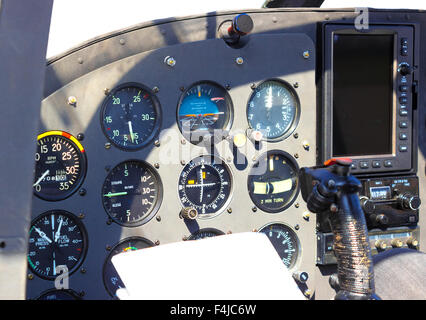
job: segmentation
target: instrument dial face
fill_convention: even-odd
[[[228,130],[232,124],[233,114],[233,108],[232,101],[227,91],[219,85],[213,82],[207,81],[202,81],[194,84],[183,93],[180,99],[178,107],[178,124],[181,131],[188,140],[195,143],[202,141],[202,136],[212,136],[215,130]]]
[[[104,208],[111,219],[122,226],[133,227],[141,225],[149,221],[157,212],[162,200],[162,184],[160,178],[155,169],[145,162],[138,160],[129,160],[119,164],[110,171],[104,182],[102,189],[102,199]]]
[[[281,212],[290,206],[296,198],[299,191],[298,166],[295,160],[287,152],[276,150],[272,150],[262,155],[252,169],[248,179],[248,187],[250,196],[255,205],[262,210],[271,213]]]
[[[198,231],[192,234],[191,235],[188,239],[189,240],[197,240],[206,238],[213,237],[220,235],[224,235],[225,234],[221,231],[216,229],[210,228],[204,228],[206,229],[201,229]]]
[[[180,175],[178,189],[180,199],[183,207],[188,207],[195,208],[198,212],[200,218],[205,218],[212,217],[220,213],[229,201],[232,188],[232,181],[230,171],[226,165],[220,158],[209,155],[198,157],[190,161],[184,168]]]
[[[41,294],[37,299],[38,300],[81,300],[81,299],[77,293],[72,290],[68,289],[49,289]]]
[[[121,288],[125,287],[113,264],[111,260],[113,256],[123,252],[134,251],[154,246],[154,243],[144,238],[140,237],[131,237],[125,239],[121,241],[113,247],[104,264],[103,271],[103,279],[105,288],[112,297],[116,298],[116,291]]]
[[[78,140],[70,134],[60,131],[49,131],[38,136],[37,143],[37,149],[35,157],[36,162],[33,187],[35,195],[42,199],[52,201],[62,200],[68,197],[76,191],[83,181],[85,176],[87,163],[84,149]]]
[[[259,85],[253,92],[249,100],[247,108],[247,117],[249,125],[252,129],[262,132],[265,139],[269,141],[280,140],[285,138],[290,135],[297,125],[300,111],[299,101],[295,92],[288,84],[277,80],[267,80]]]
[[[57,267],[63,265],[67,267],[69,274],[73,273],[81,264],[85,256],[87,249],[87,234],[85,228],[78,218],[66,211],[60,210],[54,210],[43,213],[32,222],[29,234],[29,246],[28,257],[29,267],[32,272],[42,278],[50,280],[54,280],[61,272],[57,274]]]
[[[151,92],[151,90],[139,84],[129,83],[118,86],[112,91],[105,100],[102,106],[101,113],[101,118],[102,128],[105,135],[113,144],[119,148],[126,150],[134,150],[139,149],[147,145],[155,136],[158,133],[160,125],[160,105],[157,99]]]
[[[279,255],[286,267],[290,269],[293,268],[297,261],[299,254],[299,240],[295,232],[289,227],[283,224],[277,224],[268,225],[262,228],[259,232],[264,233],[269,239]]]

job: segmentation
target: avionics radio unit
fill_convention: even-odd
[[[344,157],[353,159],[352,173],[358,175],[377,173],[400,172],[411,173],[416,171],[417,155],[416,121],[417,117],[417,62],[418,56],[415,52],[418,46],[415,42],[415,25],[369,25],[368,29],[356,30],[355,25],[345,24],[322,24],[323,65],[322,127],[321,140],[321,162],[331,158]]]

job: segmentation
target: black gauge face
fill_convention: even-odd
[[[148,144],[154,138],[160,127],[160,106],[156,97],[151,93],[150,89],[138,84],[133,84],[124,84],[114,89],[108,96],[102,105],[101,116],[102,127],[105,135],[113,144],[122,149],[129,150],[133,150],[138,149]]]
[[[52,210],[42,214],[33,221],[29,233],[29,246],[28,257],[29,267],[32,272],[44,279],[53,280],[63,272],[58,272],[58,266],[66,266],[70,275],[81,265],[87,250],[87,234],[83,225],[76,216],[66,211],[60,210]]]
[[[81,299],[78,295],[78,294],[73,291],[68,289],[66,290],[50,289],[40,295],[37,299],[38,300],[81,300]]]
[[[297,163],[290,155],[283,151],[274,150],[262,155],[252,169],[248,179],[248,187],[251,198],[255,205],[262,210],[271,213],[276,213],[284,210],[290,206],[295,200],[299,190],[298,169]]]
[[[229,129],[232,123],[233,113],[233,108],[231,99],[227,91],[222,87],[212,82],[206,81],[194,84],[183,93],[180,99],[178,109],[178,121],[179,127],[184,136],[188,138],[191,142],[199,142],[204,135],[211,135],[217,130],[225,130]]]
[[[62,200],[68,197],[76,191],[84,180],[86,169],[86,158],[84,149],[78,140],[70,134],[60,131],[49,131],[38,136],[37,141],[37,149],[35,157],[36,162],[33,187],[35,195],[45,200],[54,201]]]
[[[292,133],[297,125],[299,114],[299,101],[295,93],[291,87],[283,82],[275,80],[268,80],[259,85],[253,92],[248,103],[247,110],[247,117],[249,125],[252,129],[262,132],[263,136],[266,140],[276,140],[283,139]]]
[[[264,233],[269,239],[279,255],[281,259],[287,268],[291,269],[295,264],[297,260],[299,252],[299,241],[297,236],[293,230],[289,227],[283,224],[272,224],[266,226],[262,228],[259,232]]]
[[[221,212],[228,202],[232,188],[231,174],[228,168],[219,157],[208,156],[200,156],[190,161],[184,168],[180,175],[178,189],[180,200],[184,208],[190,207],[197,210],[200,218],[204,218],[211,217]]]
[[[102,189],[102,199],[104,208],[111,219],[117,223],[124,226],[132,227],[141,225],[149,221],[156,213],[161,203],[162,195],[162,186],[160,178],[155,169],[145,162],[137,160],[129,160],[119,164],[110,171],[104,182]]]
[[[114,266],[111,261],[112,257],[120,253],[125,252],[138,250],[154,246],[152,242],[144,238],[138,237],[131,237],[121,241],[113,247],[104,264],[103,271],[103,279],[105,287],[108,292],[112,297],[116,297],[116,291],[121,288],[125,287]]]
[[[195,233],[191,234],[191,236],[187,239],[190,240],[197,240],[205,238],[214,237],[219,235],[223,235],[225,234],[221,231],[216,229],[211,228],[207,228],[205,229],[201,229]]]

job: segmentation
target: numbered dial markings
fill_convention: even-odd
[[[206,238],[215,237],[220,235],[224,235],[225,234],[221,231],[216,229],[210,228],[204,228],[206,229],[201,229],[191,235],[188,239],[189,240],[198,240]]]
[[[150,165],[142,161],[136,160],[131,160],[119,164],[110,171],[104,182],[102,189],[102,199],[104,208],[111,219],[117,223],[124,226],[138,226],[149,221],[157,211],[161,203],[162,195],[162,186],[159,175]]]
[[[83,181],[86,171],[86,156],[83,148],[76,138],[65,132],[57,131],[52,131],[39,135],[37,143],[37,149],[35,157],[36,162],[33,187],[35,195],[43,199],[53,201],[61,200],[66,198],[76,191]]]
[[[220,212],[228,202],[232,188],[232,183],[231,174],[228,168],[220,158],[209,156],[201,156],[190,161],[185,167],[180,175],[178,189],[181,202],[183,207],[191,207],[197,209],[200,217],[211,217]]]
[[[134,251],[154,246],[152,242],[144,238],[140,237],[131,237],[125,239],[121,241],[113,247],[104,264],[103,271],[103,279],[105,287],[108,292],[112,297],[116,298],[116,291],[121,288],[125,288],[125,287],[113,264],[111,260],[113,256],[123,252]]]
[[[28,259],[30,271],[44,279],[52,280],[56,279],[59,275],[65,272],[73,273],[81,264],[87,251],[87,233],[82,223],[72,214],[66,211],[60,210],[53,210],[45,213],[36,218],[32,223],[29,233],[29,240]]]
[[[295,92],[290,86],[283,82],[275,80],[268,80],[259,85],[254,91],[251,96],[247,108],[247,117],[249,126],[255,130],[260,131],[267,140],[273,140],[282,139],[288,136],[296,128],[299,115],[299,101]]]
[[[258,232],[264,233],[269,239],[279,255],[281,259],[287,268],[291,269],[296,264],[299,253],[299,240],[297,236],[293,230],[289,227],[283,224],[272,224],[264,227]]]
[[[156,97],[152,94],[148,88],[138,84],[124,84],[113,90],[108,96],[104,102],[101,113],[102,128],[107,138],[118,147],[123,149],[130,150],[138,149],[144,146],[152,140],[159,129],[160,119],[160,106]]]

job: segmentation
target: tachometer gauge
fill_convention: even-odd
[[[103,271],[103,279],[104,285],[107,291],[112,297],[116,297],[116,291],[121,288],[125,287],[113,264],[111,260],[113,256],[123,252],[134,251],[154,246],[155,245],[151,241],[141,237],[131,237],[125,239],[121,241],[113,247],[104,264]]]
[[[121,225],[129,227],[139,226],[149,221],[156,213],[162,201],[162,184],[159,176],[155,169],[151,167],[148,163],[138,160],[129,160],[119,164],[110,171],[104,182],[102,189],[102,200],[104,208],[111,219]]]
[[[253,130],[262,132],[264,138],[269,141],[280,140],[285,138],[293,132],[297,125],[300,113],[300,107],[299,100],[294,90],[286,82],[275,80],[267,80],[255,88],[249,100],[247,108],[247,117],[249,125]]]
[[[158,132],[160,127],[160,105],[157,99],[150,89],[140,84],[132,83],[127,83],[117,87],[109,93],[102,106],[101,113],[101,120],[103,132],[110,141],[116,146],[122,149],[129,150],[135,150],[146,146],[155,136]]]
[[[35,157],[36,164],[35,167],[35,174],[33,187],[35,195],[45,200],[56,201],[65,199],[75,192],[79,187],[83,181],[86,173],[86,158],[84,148],[76,138],[66,132],[60,131],[49,131],[39,135],[37,139],[37,149]]]
[[[295,232],[289,227],[283,224],[277,224],[268,225],[262,228],[259,232],[264,233],[269,239],[279,255],[281,259],[287,268],[291,269],[295,264],[298,258],[300,245],[299,244],[299,240]]]
[[[189,240],[196,240],[212,237],[223,235],[225,234],[221,231],[216,229],[210,228],[204,228],[206,229],[201,229],[191,235],[188,239]]]
[[[196,209],[198,212],[198,218],[204,218],[213,217],[221,212],[229,201],[232,188],[231,172],[225,163],[220,158],[209,155],[198,157],[190,161],[184,168],[179,179],[178,190],[181,203],[184,208],[189,207]]]
[[[232,123],[233,115],[233,107],[231,99],[226,89],[213,82],[207,81],[203,81],[191,85],[181,96],[178,107],[178,124],[181,131],[185,137],[192,142],[197,143],[201,141],[203,136],[210,136],[214,134],[216,129],[220,131],[229,129]]]
[[[53,210],[44,213],[39,216],[32,222],[29,233],[29,244],[28,257],[29,267],[32,272],[44,279],[53,280],[58,276],[57,267],[65,265],[68,270],[69,274],[73,273],[82,263],[87,251],[87,234],[84,226],[78,218],[69,212],[62,210]]]
[[[248,180],[248,187],[250,196],[255,205],[262,210],[271,213],[276,213],[284,210],[290,206],[294,201],[299,191],[298,166],[295,160],[287,152],[276,150],[272,150],[260,156],[258,160],[251,170]]]

